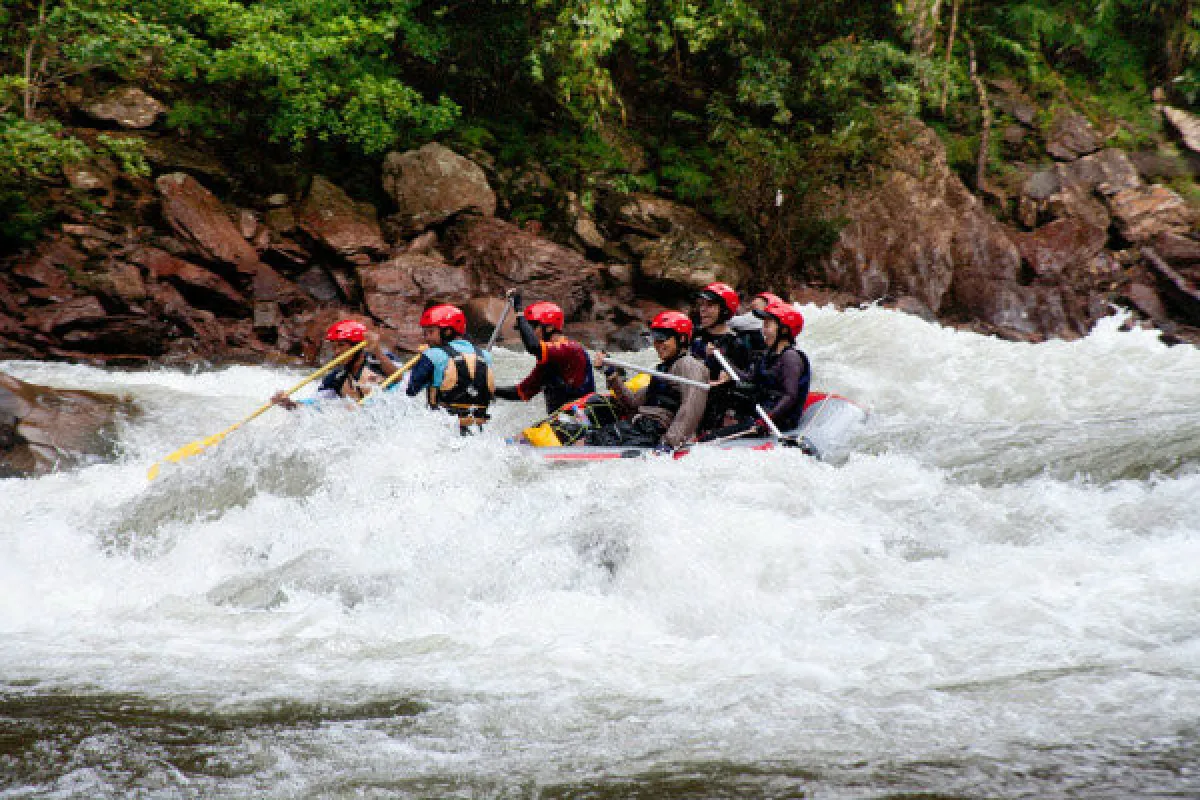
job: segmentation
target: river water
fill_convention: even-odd
[[[30,480],[0,480],[0,798],[389,798],[393,797],[596,798],[1058,798],[1200,797],[1200,349],[1163,346],[1152,332],[1122,332],[1116,316],[1078,343],[1016,344],[949,330],[889,311],[808,309],[803,345],[815,363],[815,388],[838,391],[871,407],[873,415],[847,459],[815,463],[796,451],[698,453],[687,458],[563,465],[537,463],[502,442],[538,409],[503,405],[487,435],[460,440],[442,420],[396,397],[363,412],[271,413],[148,484],[146,467],[178,446],[231,425],[300,373],[266,368],[133,372],[12,361],[4,369],[29,382],[132,394],[144,412],[121,426],[117,461]],[[520,376],[532,360],[520,353],[500,353],[501,376]]]

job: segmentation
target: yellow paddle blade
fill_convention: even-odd
[[[535,447],[562,447],[562,442],[558,440],[558,436],[550,426],[550,422],[544,422],[541,424],[521,431],[525,436],[525,440]]]
[[[651,377],[648,373],[639,373],[624,383],[630,391],[636,392],[644,389],[650,384]]]

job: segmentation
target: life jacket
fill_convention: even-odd
[[[443,370],[440,385],[429,387],[428,394],[430,406],[447,410],[460,417],[461,425],[481,424],[489,419],[487,411],[494,393],[494,376],[481,351],[472,343],[467,342],[471,352],[463,352],[447,344],[437,347],[446,355],[448,360]]]
[[[711,343],[722,352],[735,368],[744,372],[750,370],[755,356],[766,349],[765,341],[759,330],[733,330],[720,334],[714,334],[706,330],[701,330],[692,341],[692,354],[709,368],[710,380],[717,380],[723,368],[717,358],[707,356],[707,345]]]
[[[672,413],[677,413],[682,404],[682,393],[678,384],[653,375],[648,386],[643,405],[662,408]],[[683,356],[682,352],[670,361],[659,364],[655,369],[660,372],[669,372],[671,367]]]
[[[803,368],[800,378],[800,389],[801,399],[785,419],[775,420],[780,430],[788,430],[797,427],[804,410],[804,399],[808,392],[811,373],[810,363],[805,353],[797,348],[790,346],[778,354],[766,353],[755,362],[752,372],[752,379],[757,391],[760,404],[770,408],[785,394],[780,367],[783,353],[793,350],[799,354],[803,362]]]

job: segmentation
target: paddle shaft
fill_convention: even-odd
[[[755,404],[755,411],[771,433],[776,439],[781,439],[785,438],[783,434],[771,418],[762,407],[760,404]],[[719,348],[714,348],[713,355],[732,379],[737,380],[739,375],[738,371],[733,367]]]
[[[163,461],[177,463],[218,443],[235,430],[269,410],[275,403],[268,402],[243,419],[218,433],[190,443],[178,449],[150,467],[147,474],[148,480],[154,480],[159,473]],[[367,345],[365,341],[357,344],[323,366],[286,391],[285,395],[290,395],[351,359]]]
[[[366,341],[357,344],[327,363],[292,387],[286,390],[285,394],[290,396],[311,382],[322,377],[351,359],[366,347]],[[264,413],[272,407],[275,403],[269,402],[259,408],[249,416],[231,426],[215,436],[224,436]]]
[[[636,372],[644,373],[672,382],[697,388],[708,392],[712,387],[707,383],[697,381],[626,362],[605,356],[604,360],[605,364],[610,364],[614,366]]]
[[[484,349],[490,351],[499,337],[500,333],[509,313],[513,306],[513,302],[511,297],[506,297],[506,301],[505,306]]]
[[[363,405],[367,400],[376,394],[387,389],[415,366],[422,354],[419,353],[389,376],[374,390],[359,400],[359,405]]]

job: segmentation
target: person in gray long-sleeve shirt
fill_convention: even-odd
[[[708,393],[702,388],[675,383],[655,376],[646,388],[635,392],[630,390],[615,372],[606,372],[608,384],[620,408],[629,413],[636,412],[633,421],[635,426],[642,424],[661,431],[659,444],[675,449],[693,439],[704,414]],[[656,352],[662,361],[656,370],[706,384],[709,376],[707,367],[688,352],[692,333],[692,324],[685,314],[667,311],[656,316],[650,327]],[[604,354],[599,353],[592,359],[597,367],[604,367]]]

